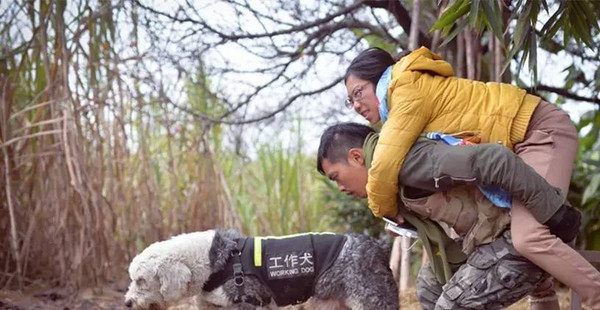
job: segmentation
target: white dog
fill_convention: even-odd
[[[332,234],[306,234],[283,237],[268,237],[244,238],[234,231],[206,231],[179,235],[168,240],[152,244],[133,259],[129,267],[130,285],[125,296],[126,307],[138,309],[161,310],[176,304],[186,297],[196,296],[198,309],[275,309],[279,306],[301,303],[309,299],[313,305],[336,303],[351,309],[398,309],[397,289],[388,265],[388,250],[379,241],[367,236],[355,234],[338,235]]]

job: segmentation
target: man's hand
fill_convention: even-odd
[[[398,213],[394,219],[398,224],[403,224],[404,222],[404,218]]]

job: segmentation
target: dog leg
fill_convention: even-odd
[[[197,309],[200,310],[220,310],[224,308],[220,307],[206,301],[200,296],[197,296],[195,297]]]
[[[398,289],[391,272],[387,266],[374,264],[369,267],[365,265],[361,266],[358,273],[354,274],[348,274],[346,280],[346,305],[353,310],[373,309],[384,310],[395,310],[399,309]]]

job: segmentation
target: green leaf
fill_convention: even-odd
[[[573,34],[576,39],[580,39],[587,45],[591,47],[593,46],[592,37],[591,39],[590,29],[584,22],[586,17],[584,15],[581,11],[577,4],[578,1],[569,1],[567,5],[569,15],[571,24],[573,27]]]
[[[561,51],[565,48],[563,46],[557,43],[550,38],[546,38],[540,42],[540,47],[545,50],[551,53],[556,54],[560,51]]]
[[[495,4],[497,2],[492,2],[484,1],[481,3],[486,16],[488,21],[494,34],[499,40],[503,40],[503,26],[501,17],[503,13],[499,9]]]
[[[559,20],[555,21],[553,25],[549,26],[549,28],[545,34],[542,30],[543,35],[551,40],[560,28],[561,27],[565,25],[565,23],[567,15],[563,13],[558,19]]]
[[[469,24],[472,26],[474,26],[478,15],[479,10],[480,0],[472,0],[471,3],[470,7],[469,20]],[[485,2],[485,0],[484,0],[484,4]]]
[[[468,23],[468,21],[467,19],[463,19],[458,23],[452,32],[448,35],[446,37],[442,43],[440,45],[441,47],[444,46],[453,40],[465,27]]]
[[[534,29],[532,28],[530,33],[529,58],[528,60],[529,64],[529,69],[533,72],[533,76],[534,82],[537,86],[538,81],[537,74],[537,37]]]
[[[594,28],[599,29],[598,22],[598,17],[594,15],[593,6],[592,7],[588,1],[576,1],[575,5],[579,8],[578,12],[581,13],[586,16],[586,22],[584,22],[584,24],[593,26]]]
[[[447,26],[454,24],[458,18],[466,14],[469,10],[469,0],[458,0],[450,7],[445,11],[431,28],[430,31],[441,29]]]
[[[553,26],[554,26],[560,16],[561,17],[563,16],[561,15],[564,11],[564,3],[561,2],[561,4],[557,10],[547,21],[544,25],[541,30],[541,33],[545,35],[547,30],[549,29]],[[549,36],[552,38],[553,34]]]
[[[600,184],[600,174],[595,174],[588,185],[585,189],[582,200],[582,205],[583,205],[592,197],[598,192],[598,187]]]
[[[529,10],[531,9],[530,4],[527,4],[524,10],[517,20],[517,22],[513,36],[513,43],[514,41],[513,49],[519,50],[524,42],[527,35],[531,26],[530,22],[528,18]]]

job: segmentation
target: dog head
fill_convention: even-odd
[[[168,240],[154,243],[134,258],[129,267],[129,274],[131,282],[125,297],[125,305],[136,310],[161,310],[175,304],[185,297],[196,295],[208,279],[211,274],[223,268],[230,253],[231,249],[235,248],[236,242],[232,239],[240,235],[235,231],[223,231],[218,233],[214,230],[178,235]]]
[[[136,309],[161,310],[177,302],[187,295],[190,282],[192,277],[191,270],[181,262],[175,261],[161,261],[156,259],[152,259],[144,261],[135,259],[132,262],[129,268],[129,273],[131,282],[125,297],[125,305],[130,308]]]

